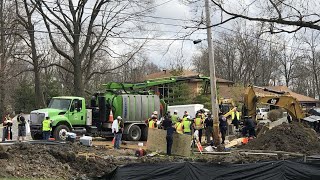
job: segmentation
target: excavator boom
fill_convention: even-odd
[[[111,82],[103,85],[106,89],[107,90],[134,90],[146,88],[159,85],[174,83],[179,82],[185,82],[195,80],[201,80],[206,82],[210,82],[210,81],[209,77],[201,76],[199,75],[197,76],[183,77],[179,76],[175,76],[164,78],[153,79],[138,83],[125,83]]]
[[[273,105],[276,106],[286,109],[291,116],[292,117],[299,120],[304,118],[306,116],[305,115],[299,103],[296,98],[292,97],[290,94],[281,92],[282,93],[277,93],[277,91],[272,91],[266,90],[269,92],[275,93],[275,95],[268,95],[256,93],[253,86],[249,86],[246,90],[244,98],[244,104],[246,109],[245,112],[250,116],[255,116],[256,112],[257,104]]]

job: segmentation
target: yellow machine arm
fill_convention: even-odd
[[[274,95],[269,95],[259,94],[254,91],[254,87],[252,86],[251,86],[246,89],[246,90],[244,98],[244,104],[246,109],[245,112],[250,116],[255,116],[256,112],[257,104],[273,105],[276,106],[286,109],[293,119],[298,119],[298,120],[302,119],[306,116],[305,115],[299,103],[296,98],[292,97],[290,94],[283,92],[279,92],[262,88],[264,91],[268,91],[273,93],[277,93]]]
[[[227,113],[223,115],[223,116],[227,118],[227,117],[231,115],[232,113],[236,108],[235,106],[233,109],[232,109]]]

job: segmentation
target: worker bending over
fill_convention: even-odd
[[[245,116],[244,119],[244,126],[242,130],[243,137],[244,135],[245,137],[248,133],[249,131],[249,137],[254,137],[256,136],[255,131],[255,124],[251,116]]]

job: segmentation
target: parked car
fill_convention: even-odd
[[[267,108],[257,108],[256,113],[256,118],[259,120],[263,119],[261,120],[268,119],[268,115],[267,115],[269,111],[269,109]]]

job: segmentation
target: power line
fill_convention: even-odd
[[[174,0],[168,0],[163,3],[156,5],[147,9],[137,13],[133,13],[119,12],[110,11],[104,10],[99,10],[101,11],[111,13],[127,15],[131,15],[144,17],[148,17],[157,19],[172,20],[181,21],[190,22],[191,20],[182,19],[178,18],[161,17],[159,16],[144,15],[140,14],[142,13],[149,10],[154,9],[158,7],[168,3]],[[56,3],[47,1],[42,1],[51,4],[55,4],[56,6]],[[70,5],[61,3],[59,4],[65,6],[70,7],[68,6]],[[93,8],[92,8],[84,8],[82,9],[93,10]],[[82,12],[85,14],[92,14],[90,13]],[[72,6],[75,7],[79,7],[77,6]],[[64,10],[68,10],[66,9],[61,9]],[[52,8],[54,8],[53,6]]]
[[[141,40],[161,40],[165,41],[178,40],[184,40],[182,41],[188,40],[192,41],[192,39],[184,38],[157,38],[151,37],[153,38],[145,37],[138,37],[120,36],[99,36],[101,37],[105,37],[117,39],[124,39]],[[51,32],[53,34],[64,35],[82,36],[88,36],[90,35],[84,34],[74,34],[58,32]],[[35,32],[49,34],[50,32],[46,31],[38,30],[33,30],[31,32]],[[28,32],[30,32],[31,31],[30,30],[23,29],[19,29],[15,28],[14,30]],[[12,28],[4,28],[2,29],[7,29],[12,30]]]

